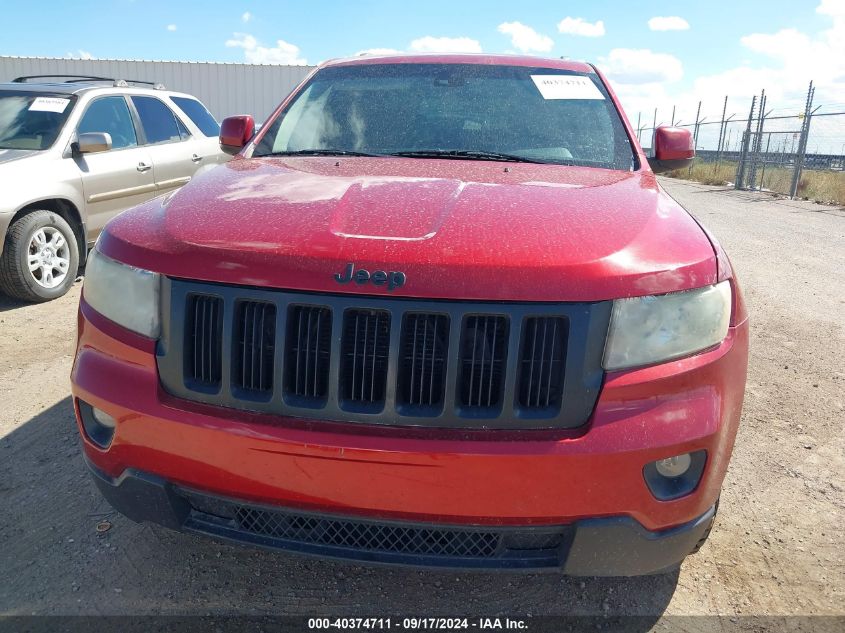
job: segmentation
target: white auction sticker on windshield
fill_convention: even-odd
[[[65,110],[70,100],[65,98],[47,97],[37,97],[32,103],[29,108],[29,111],[35,111],[61,113]]]
[[[549,100],[604,100],[604,96],[590,78],[576,75],[530,75],[544,99]]]

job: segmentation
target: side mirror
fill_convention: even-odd
[[[658,127],[654,133],[653,146],[654,156],[648,158],[649,165],[655,173],[661,173],[690,166],[695,155],[694,140],[689,130],[677,127]]]
[[[221,150],[230,155],[234,155],[240,152],[253,136],[255,131],[255,123],[253,117],[249,115],[240,115],[225,118],[221,125],[219,140]]]
[[[107,151],[112,148],[112,139],[110,133],[93,132],[95,133],[85,133],[79,134],[76,143],[76,149],[80,154],[95,153]]]

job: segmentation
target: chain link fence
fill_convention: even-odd
[[[642,115],[638,116],[637,135],[644,148],[650,148],[655,126],[676,125],[690,129],[695,139],[696,159],[690,168],[676,171],[669,175],[745,190],[767,191],[795,198],[804,198],[845,205],[845,106],[838,104],[816,105],[815,90],[811,82],[804,103],[796,107],[772,107],[764,91],[746,104],[744,112],[729,113],[729,98],[725,97],[721,116],[714,119],[700,116],[702,106],[699,102],[695,122],[676,122],[674,111],[670,121],[661,124],[655,111],[651,126],[642,125]]]

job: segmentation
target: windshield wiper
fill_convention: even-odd
[[[313,148],[315,149],[308,149],[285,151],[271,152],[267,154],[263,154],[260,156],[347,156],[370,157],[382,157],[386,154],[381,154],[366,152],[362,152],[351,150],[329,149]]]
[[[417,158],[436,158],[455,159],[478,160],[500,161],[505,162],[517,162],[543,164],[550,164],[547,162],[511,154],[479,150],[445,150],[418,150],[395,152],[390,155],[395,156]]]
[[[480,160],[506,162],[515,162],[540,164],[570,165],[574,163],[559,161],[544,161],[511,154],[481,150],[430,149],[418,150],[411,150],[387,153],[362,152],[351,150],[312,148],[308,149],[272,152],[255,156],[343,156],[366,157],[398,157],[421,158],[439,158],[465,160]]]

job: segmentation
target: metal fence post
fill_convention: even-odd
[[[693,138],[693,147],[696,152],[698,148],[698,142],[699,128],[701,122],[699,118],[701,109],[701,101],[699,101],[694,125]],[[691,162],[688,171],[688,176],[691,176],[693,165]]]
[[[766,114],[766,95],[764,89],[761,93],[758,111],[757,127],[752,147],[751,161],[749,170],[747,188],[754,190],[756,184],[756,179],[758,166],[760,158],[760,153],[762,149],[762,137]]]
[[[768,135],[765,153],[762,164],[762,173],[761,173],[759,190],[763,192],[764,186],[764,181],[766,165],[768,160],[770,146],[771,140],[771,131]]]
[[[658,110],[655,106],[654,113],[653,123],[652,130],[652,139],[650,144],[651,146],[651,152],[653,156],[654,150],[654,135],[656,131],[657,123],[657,114]]]
[[[804,118],[797,153],[795,159],[795,163],[790,190],[790,196],[793,200],[797,195],[806,148],[808,140],[814,91],[813,82],[811,81],[808,90],[804,114]]]
[[[735,189],[743,189],[745,181],[746,164],[751,136],[751,128],[756,106],[757,98],[755,95],[752,99],[751,106],[747,122],[747,127],[743,135],[737,172],[735,183]]]
[[[722,147],[726,125],[725,119],[728,99],[727,94],[724,101],[723,110],[720,127],[717,148],[716,160],[714,164],[714,169],[713,171],[714,177],[717,172],[721,161]]]

